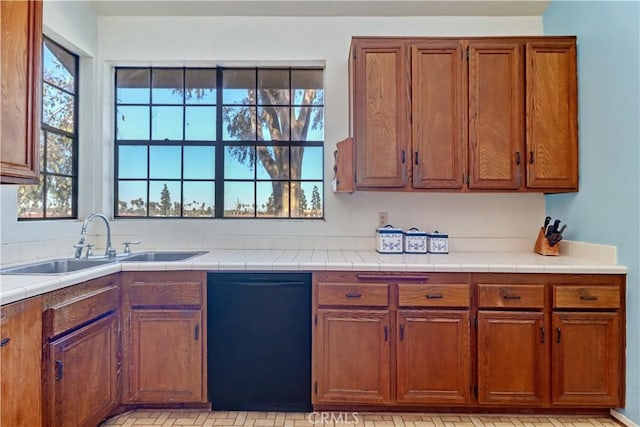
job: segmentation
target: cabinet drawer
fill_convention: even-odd
[[[451,284],[431,285],[409,284],[398,284],[399,296],[399,306],[404,307],[469,307],[469,284]]]
[[[133,306],[200,306],[202,302],[202,283],[198,281],[186,281],[156,282],[133,282],[129,285],[128,292],[128,296],[129,304]]]
[[[388,285],[377,283],[361,283],[357,284],[347,283],[318,283],[318,305],[325,305],[352,306],[375,306],[386,307],[388,304]]]
[[[620,290],[618,286],[614,285],[590,286],[582,286],[554,285],[553,292],[553,300],[554,308],[607,308],[616,309],[620,307]]]
[[[53,306],[45,311],[43,317],[45,331],[46,337],[53,337],[98,317],[110,311],[114,311],[118,309],[119,303],[118,288],[114,286],[106,288],[100,289]]]
[[[544,300],[544,284],[538,284],[524,285],[518,284],[478,284],[478,304],[480,308],[544,308],[545,304]]]

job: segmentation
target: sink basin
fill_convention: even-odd
[[[182,261],[198,255],[201,255],[207,253],[206,251],[181,251],[177,252],[175,251],[171,252],[167,251],[159,251],[157,252],[153,252],[135,253],[128,257],[118,260],[121,262],[159,262]]]
[[[83,259],[79,260],[71,259],[58,259],[48,261],[30,264],[8,268],[0,270],[0,274],[11,274],[15,275],[20,274],[60,274],[69,273],[106,264],[115,262],[115,260],[106,259],[96,260],[89,260]]]

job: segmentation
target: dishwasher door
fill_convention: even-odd
[[[208,273],[207,299],[208,303],[208,383],[209,399],[214,410],[307,411],[311,411],[311,273]]]

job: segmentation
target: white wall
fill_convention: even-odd
[[[249,247],[267,247],[274,242],[273,236],[281,236],[282,242],[274,245],[286,247],[370,248],[379,211],[389,212],[389,223],[403,227],[417,226],[426,230],[438,229],[461,242],[475,242],[477,249],[487,237],[507,238],[524,250],[529,249],[544,216],[544,197],[540,194],[473,194],[362,192],[350,195],[333,194],[330,190],[335,142],[348,136],[348,54],[351,37],[358,35],[470,36],[481,35],[542,35],[542,17],[280,17],[99,17],[95,88],[98,96],[94,134],[81,143],[82,176],[91,175],[81,181],[81,217],[96,209],[112,216],[113,208],[113,65],[227,65],[240,63],[249,65],[284,64],[325,63],[325,220],[249,220],[219,219],[149,220],[121,219],[113,221],[115,245],[127,238],[140,238],[148,249],[168,244],[176,246]],[[37,224],[18,224],[8,217],[15,211],[15,196],[3,188],[2,197],[2,244],[41,240],[43,228]],[[48,238],[77,236],[79,225],[73,221],[73,227],[48,227],[44,235]],[[89,51],[93,34],[84,34],[87,41],[77,43]],[[45,15],[45,23],[55,29],[57,22],[46,20],[55,14]],[[238,244],[238,236],[247,236]],[[97,143],[87,143],[94,136]],[[452,244],[452,250],[463,248]]]

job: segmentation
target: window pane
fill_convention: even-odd
[[[255,107],[223,107],[223,139],[229,141],[237,141],[241,140],[248,141],[256,141],[256,111]]]
[[[258,104],[277,105],[288,105],[290,97],[289,82],[289,70],[258,70]]]
[[[291,182],[292,190],[292,202],[291,217],[312,217],[323,218],[323,208],[322,195],[323,187],[322,183],[316,182]]]
[[[116,140],[149,140],[149,107],[118,106],[117,109],[117,119]]]
[[[251,217],[255,216],[254,196],[254,182],[225,182],[224,187],[224,217]]]
[[[172,181],[151,181],[149,189],[149,216],[180,216],[181,201],[182,199],[181,195],[180,182]]]
[[[289,147],[277,146],[259,146],[256,147],[258,155],[258,164],[257,179],[289,179]]]
[[[254,179],[255,155],[255,147],[246,146],[225,147],[224,170],[224,175],[225,179]]]
[[[74,97],[46,83],[43,86],[44,91],[42,105],[42,119],[44,123],[56,128],[72,133],[74,132],[74,122],[75,118],[74,103]]]
[[[323,70],[319,69],[320,70],[291,70],[291,84],[292,86],[294,99],[293,104],[300,105],[307,105],[311,104],[318,105],[324,105],[323,76]]]
[[[42,173],[45,169],[45,150],[44,152],[45,144],[45,138],[48,133],[48,131],[41,129],[39,137],[39,158],[40,170]]]
[[[181,69],[154,69],[152,72],[152,104],[183,104],[183,73]]]
[[[216,69],[191,69],[185,71],[186,88],[185,103],[190,104],[216,104]]]
[[[18,218],[42,218],[44,215],[43,175],[40,175],[39,184],[18,186]]]
[[[292,107],[292,123],[291,140],[296,141],[324,141],[324,107]],[[309,121],[309,125],[305,126],[306,121]]]
[[[323,147],[292,147],[291,159],[292,165],[291,169],[292,179],[315,180],[323,180]]]
[[[72,206],[73,184],[72,178],[53,176],[46,176],[46,217],[68,217],[73,215]]]
[[[256,184],[257,190],[257,199],[258,209],[257,216],[272,217],[289,217],[289,182],[271,181],[273,182],[259,182]]]
[[[152,179],[180,179],[181,175],[181,165],[182,161],[181,156],[181,146],[150,146],[150,170],[149,177]]]
[[[118,178],[146,178],[148,173],[147,166],[147,146],[127,146],[123,145],[118,147]]]
[[[152,109],[152,140],[166,140],[177,141],[183,139],[183,107],[164,107],[166,106],[157,107],[153,106]]]
[[[198,141],[216,141],[216,107],[190,107],[186,107],[185,140]]]
[[[258,140],[272,141],[289,141],[290,139],[289,119],[290,109],[289,107],[258,107],[259,128],[258,129]]]
[[[211,146],[184,146],[184,179],[215,179],[215,149]]]
[[[128,216],[146,216],[147,214],[146,202],[147,198],[147,181],[118,181],[118,196],[117,215]]]
[[[215,214],[215,193],[214,182],[184,182],[184,195],[183,199],[184,209],[184,216],[193,217],[213,217]]]
[[[255,105],[256,101],[255,97],[256,85],[256,71],[251,69],[247,70],[228,69],[223,71],[223,104],[230,104]]]
[[[44,81],[51,83],[75,94],[76,57],[57,44],[46,39],[43,39],[43,77]]]
[[[74,173],[73,166],[73,140],[64,136],[48,132],[47,135],[47,148],[46,171],[64,175],[71,175]]]
[[[150,101],[150,69],[117,69],[117,77],[116,98],[118,103],[135,104],[148,104]]]

